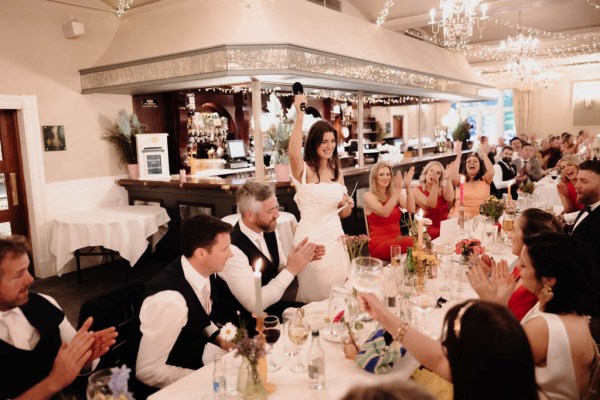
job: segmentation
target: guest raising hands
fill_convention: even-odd
[[[391,166],[384,162],[378,162],[372,167],[370,175],[370,191],[364,194],[364,209],[369,227],[370,240],[368,245],[369,255],[384,260],[390,260],[390,245],[401,245],[403,254],[413,243],[413,237],[403,237],[400,230],[400,221],[402,213],[398,206],[406,209],[410,213],[415,213],[415,204],[411,187],[412,180],[414,173],[414,166],[402,177],[399,170],[394,178]],[[406,189],[406,198],[402,192],[403,185]]]

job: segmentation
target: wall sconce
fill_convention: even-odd
[[[592,98],[588,96],[587,95],[584,99],[584,104],[587,109],[591,109],[593,104],[592,102]]]

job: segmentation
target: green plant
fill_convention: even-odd
[[[273,142],[273,155],[275,164],[289,164],[289,157],[288,152],[291,130],[290,125],[286,116],[282,116],[276,126],[271,126],[266,133]]]
[[[533,194],[535,189],[535,186],[533,182],[528,182],[523,184],[522,184],[519,189],[522,192],[528,194]]]
[[[467,142],[470,138],[470,123],[466,120],[464,120],[459,122],[457,126],[453,132],[453,139],[456,141]]]
[[[120,110],[112,127],[106,129],[101,138],[112,144],[119,166],[137,163],[137,153],[135,135],[145,133],[146,128],[139,120],[136,114],[129,115],[125,110]]]
[[[495,221],[498,221],[499,218],[503,213],[506,207],[505,201],[499,199],[494,196],[489,196],[480,207],[480,214],[491,218]]]

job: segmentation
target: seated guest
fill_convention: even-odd
[[[220,351],[212,343],[226,349],[231,348],[231,343],[222,342],[218,329],[210,318],[212,304],[210,276],[219,272],[223,269],[228,258],[233,256],[230,247],[230,225],[216,218],[201,214],[183,221],[181,229],[181,248],[183,255],[173,261],[160,273],[149,287],[140,311],[140,328],[142,335],[136,365],[136,377],[145,384],[157,388],[161,388],[182,378],[211,361],[215,351]]]
[[[561,150],[563,156],[568,155],[573,155],[577,154],[578,150],[578,147],[575,139],[574,136],[569,133],[565,132],[562,137]]]
[[[525,243],[521,255],[521,277],[524,287],[538,296],[538,303],[522,320],[523,327],[529,339],[536,367],[536,377],[539,387],[549,399],[578,399],[583,397],[588,386],[595,354],[595,344],[590,332],[589,315],[597,315],[600,302],[598,276],[599,270],[580,241],[567,235],[549,233],[525,237]]]
[[[435,400],[435,397],[424,388],[409,380],[407,381],[397,381],[368,386],[356,386],[348,391],[342,400]]]
[[[80,371],[89,371],[94,360],[105,354],[114,343],[117,335],[114,327],[96,332],[88,332],[92,322],[92,318],[87,319],[77,333],[67,319],[55,300],[48,296],[28,291],[33,279],[29,272],[31,249],[25,237],[15,235],[0,238],[0,399],[48,399],[69,386],[77,377]]]
[[[510,194],[512,198],[517,198],[517,190],[520,184],[526,180],[527,176],[518,172],[517,167],[512,160],[513,160],[513,149],[507,145],[501,152],[501,160],[494,165],[494,173],[491,191],[497,197],[501,199],[503,195],[508,193],[509,185],[511,192]]]
[[[529,143],[523,143],[521,153],[521,158],[517,160],[513,161],[513,163],[517,168],[518,174],[526,177],[525,182],[536,182],[540,180],[543,176],[543,172],[541,164],[539,160],[534,156],[535,152],[534,146]]]
[[[551,136],[549,139],[549,148],[541,150],[541,154],[543,159],[547,160],[545,164],[546,164],[546,169],[553,169],[562,157],[561,146],[561,141],[560,137],[556,136]]]
[[[400,220],[402,216],[401,208],[405,208],[410,213],[415,213],[415,205],[411,185],[415,167],[411,167],[403,179],[399,170],[394,178],[391,166],[384,162],[378,162],[371,168],[369,183],[369,191],[364,194],[364,210],[367,220],[370,239],[368,245],[369,255],[384,260],[390,260],[390,245],[400,245],[403,253],[413,245],[413,238],[402,236],[400,229]],[[406,189],[406,198],[402,192],[403,184]]]
[[[281,315],[286,308],[303,306],[303,304],[285,300],[295,300],[298,286],[295,276],[306,268],[309,262],[319,259],[324,252],[324,247],[310,243],[305,239],[292,249],[288,256],[284,253],[276,230],[279,206],[273,186],[257,181],[248,181],[237,190],[236,197],[237,209],[241,216],[240,220],[233,228],[231,235],[233,257],[227,260],[224,270],[219,272],[213,286],[214,303],[211,316],[214,321],[223,324],[227,322],[238,323],[237,310],[251,335],[254,331],[255,321],[251,314],[255,311],[254,268],[260,260],[262,275],[262,304],[268,314]]]
[[[448,219],[449,208],[454,200],[454,188],[450,179],[452,169],[458,167],[459,161],[455,161],[447,165],[445,172],[441,162],[433,161],[427,164],[423,169],[419,180],[420,184],[414,194],[415,202],[417,206],[424,210],[424,217],[431,220],[432,224],[426,227],[431,239],[439,238],[441,221]]]
[[[414,358],[427,368],[453,384],[455,400],[483,399],[490,400],[520,399],[537,400],[538,396],[535,378],[532,352],[523,328],[506,307],[494,303],[477,300],[471,300],[457,304],[450,309],[445,317],[441,340],[435,340],[413,328],[406,322],[399,319],[375,295],[359,293],[359,298],[362,308],[411,353]]]
[[[481,256],[481,261],[485,264],[475,265],[467,272],[471,285],[482,300],[493,301],[508,306],[518,320],[521,320],[538,301],[537,296],[526,289],[522,284],[520,277],[521,266],[518,259],[511,274],[508,267],[497,265],[487,256]],[[530,208],[523,211],[515,220],[510,236],[512,244],[512,254],[520,256],[523,246],[524,237],[546,233],[563,233],[560,221],[555,215],[536,208]],[[488,271],[491,267],[491,277]]]
[[[581,240],[586,243],[594,256],[594,259],[600,267],[600,247],[598,244],[598,237],[600,237],[600,160],[586,160],[579,165],[579,170],[575,187],[577,194],[577,201],[585,206],[581,212],[575,222],[571,235]]]
[[[513,162],[521,158],[521,153],[523,141],[518,137],[513,137],[509,142],[509,148],[510,146],[513,150],[512,159]]]
[[[579,170],[579,165],[581,162],[577,156],[573,155],[568,155],[563,157],[559,163],[559,169],[560,167],[562,177],[560,181],[557,185],[557,190],[564,209],[564,213],[569,213],[582,210],[585,206],[577,201],[577,193],[575,189],[575,184],[577,181],[577,177]]]
[[[481,158],[475,154],[470,154],[466,160],[462,174],[466,177],[464,185],[463,200],[464,213],[466,218],[471,218],[478,215],[481,204],[490,196],[490,188],[494,175],[494,169],[492,164],[489,159],[484,158],[482,163]],[[454,207],[451,211],[449,217],[458,217],[460,197],[459,186],[460,178],[456,172],[452,178],[453,185],[456,186]]]

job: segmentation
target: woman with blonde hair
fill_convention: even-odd
[[[441,221],[448,219],[449,209],[454,199],[454,188],[450,179],[451,172],[458,163],[452,162],[447,165],[445,169],[440,162],[435,161],[431,161],[423,168],[419,180],[420,184],[414,194],[416,205],[424,211],[424,217],[431,220],[432,224],[427,227],[427,231],[432,239],[439,237]]]
[[[402,236],[400,229],[400,222],[402,215],[400,208],[404,208],[411,213],[415,213],[415,204],[411,187],[412,178],[414,174],[414,166],[405,173],[403,179],[399,170],[394,178],[391,166],[384,162],[378,162],[371,168],[369,191],[363,195],[364,205],[364,210],[368,224],[370,240],[368,246],[370,256],[385,260],[390,260],[390,245],[400,245],[404,253],[408,247],[413,246],[413,238]],[[403,185],[406,190],[406,197],[402,192]]]
[[[562,157],[558,164],[561,171],[562,178],[557,185],[557,189],[559,196],[564,208],[564,213],[569,213],[582,210],[584,206],[577,201],[577,194],[574,186],[577,181],[577,175],[579,171],[579,165],[581,162],[577,156],[573,155],[567,155]]]

